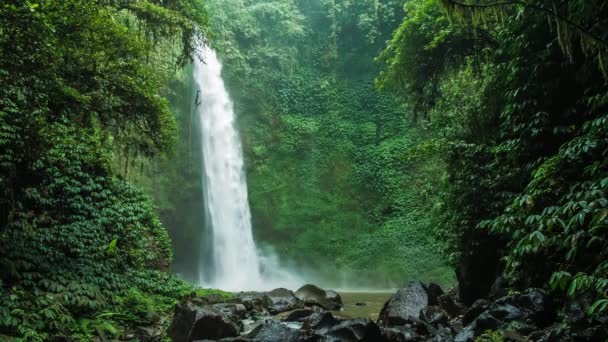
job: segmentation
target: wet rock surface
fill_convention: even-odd
[[[563,322],[558,322],[558,305],[541,289],[530,289],[524,292],[490,299],[479,299],[467,307],[460,301],[456,288],[444,292],[438,285],[412,281],[392,295],[385,304],[376,322],[366,318],[347,319],[340,317],[340,312],[327,310],[342,304],[339,295],[332,291],[324,290],[312,285],[307,285],[294,293],[283,288],[267,292],[245,292],[235,294],[233,298],[220,302],[215,298],[203,300],[194,298],[178,305],[168,335],[176,342],[209,341],[294,341],[330,341],[353,342],[357,341],[400,342],[412,341],[437,342],[472,342],[491,330],[504,341],[538,341],[542,342],[565,341],[608,341],[607,322],[593,322],[583,315],[589,304],[584,298],[574,298],[568,303],[563,303],[561,314],[577,329],[565,331]],[[146,336],[143,340],[154,341],[158,333],[152,328],[141,328],[136,336]]]
[[[307,306],[317,305],[327,310],[338,310],[342,308],[342,301],[340,295],[336,292],[332,290],[324,290],[314,285],[308,284],[303,286],[295,292],[295,296],[300,300]]]
[[[400,289],[387,301],[382,310],[379,317],[378,322],[382,327],[389,327],[403,325],[409,322],[413,318],[417,318],[420,314],[421,310],[428,306],[429,302],[429,298],[426,287],[423,283],[416,281],[412,281],[404,288]]]
[[[301,308],[304,306],[302,301],[296,297],[292,291],[283,288],[279,288],[268,292],[265,294],[268,298],[270,300],[266,302],[267,307],[266,307],[271,314],[275,314]]]

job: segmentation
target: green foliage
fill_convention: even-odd
[[[502,333],[498,331],[487,331],[475,339],[475,342],[503,342],[504,338]]]
[[[487,274],[503,268],[514,288],[548,287],[563,296],[590,293],[596,301],[589,312],[598,315],[606,309],[607,275],[605,233],[607,213],[606,177],[607,157],[606,80],[597,70],[596,63],[603,64],[605,24],[600,18],[606,15],[606,7],[594,1],[554,2],[551,8],[539,1],[493,2],[483,1],[440,1],[441,7],[430,1],[407,3],[410,12],[380,58],[386,67],[377,81],[380,86],[395,87],[412,103],[425,99],[426,89],[433,90],[425,125],[432,145],[443,151],[447,174],[441,188],[437,234],[445,244],[445,250],[459,270],[462,283],[466,283],[466,269],[482,268],[478,260],[494,260],[482,266]],[[469,48],[466,42],[472,29],[482,39]],[[433,61],[433,56],[439,56],[439,62],[421,65],[419,57]],[[545,25],[548,17],[553,27]]]
[[[222,290],[203,288],[197,288],[195,292],[197,297],[201,297],[201,298],[212,295],[217,295],[221,297],[221,298],[228,299],[232,298],[232,293],[223,291]]]
[[[56,334],[71,335],[83,341],[90,341],[92,337],[113,338],[127,322],[112,310],[120,306],[120,297],[133,295],[130,291],[141,291],[140,300],[146,296],[159,297],[154,306],[165,305],[165,310],[178,299],[192,292],[191,287],[166,273],[172,257],[168,234],[160,223],[150,199],[120,176],[116,155],[127,146],[138,153],[152,154],[169,149],[175,138],[175,123],[166,100],[160,96],[165,74],[157,74],[153,65],[147,62],[152,59],[163,65],[177,65],[179,56],[167,57],[156,51],[154,43],[179,37],[185,43],[201,33],[194,31],[195,25],[204,25],[204,12],[194,12],[201,4],[195,1],[174,1],[166,7],[147,1],[129,2],[68,0],[64,1],[29,1],[13,0],[0,4],[0,167],[0,302],[0,333],[29,341],[42,341]],[[178,48],[188,53],[187,43]]]
[[[409,123],[407,109],[390,94],[380,94],[372,83],[378,69],[374,58],[397,25],[403,11],[399,1],[265,1],[213,1],[208,3],[211,26],[221,33],[214,41],[224,63],[224,77],[234,100],[239,119],[246,155],[250,200],[256,238],[297,263],[317,269],[333,281],[345,281],[345,286],[393,287],[409,278],[440,281],[446,286],[452,283],[451,270],[437,252],[439,247],[429,234],[433,223],[424,213],[435,207],[434,185],[442,175],[436,159],[407,158],[419,137]]]

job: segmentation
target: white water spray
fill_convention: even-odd
[[[205,282],[201,276],[201,285],[232,291],[245,290],[262,290],[277,286],[294,286],[296,281],[286,272],[280,271],[279,266],[266,264],[269,258],[259,256],[253,239],[249,204],[240,137],[235,126],[235,116],[232,103],[221,76],[222,66],[213,50],[205,46],[203,50],[203,62],[195,57],[194,68],[194,79],[200,92],[197,110],[200,121],[202,145],[204,199],[206,208],[207,222],[211,226],[212,270],[201,270],[201,274],[207,275],[210,281]]]

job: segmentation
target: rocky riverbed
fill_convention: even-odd
[[[174,342],[211,341],[283,341],[287,342],[308,341],[367,341],[374,342],[431,341],[435,342],[512,341],[520,342],[531,341],[605,341],[608,336],[605,322],[585,323],[584,303],[574,300],[566,306],[567,312],[561,311],[560,316],[576,326],[577,322],[580,328],[576,331],[565,331],[563,321],[558,320],[558,311],[556,303],[540,289],[530,289],[524,293],[497,296],[489,300],[481,299],[469,306],[463,305],[458,299],[456,288],[445,292],[437,285],[412,281],[395,293],[386,301],[375,319],[369,317],[355,318],[344,315],[342,297],[334,291],[321,289],[313,285],[307,285],[295,292],[285,289],[277,289],[267,292],[241,292],[228,299],[213,295],[202,298],[193,297],[178,305],[169,327],[168,334]],[[138,337],[144,341],[160,341],[160,337],[153,334]],[[361,302],[354,305],[365,306],[369,303]]]

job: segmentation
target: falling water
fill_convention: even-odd
[[[212,266],[210,278],[210,286],[227,290],[238,290],[258,288],[262,285],[259,259],[252,234],[251,219],[240,138],[235,125],[235,117],[232,103],[221,76],[222,66],[213,50],[205,46],[202,62],[196,59],[194,66],[194,77],[199,89],[199,105],[197,109],[201,125],[204,197],[207,213],[207,220],[211,230]]]
[[[295,289],[304,283],[302,279],[281,266],[276,255],[267,250],[263,253],[258,252],[253,238],[250,212],[241,143],[235,124],[235,115],[232,103],[221,76],[222,66],[215,52],[205,45],[202,52],[203,61],[196,57],[194,63],[194,79],[199,90],[197,97],[197,111],[200,122],[203,166],[202,173],[207,226],[210,230],[209,243],[204,245],[202,249],[211,249],[202,255],[201,265],[210,264],[206,258],[211,259],[211,266],[200,270],[200,285],[231,291],[248,290],[266,290],[278,287],[283,287]]]

